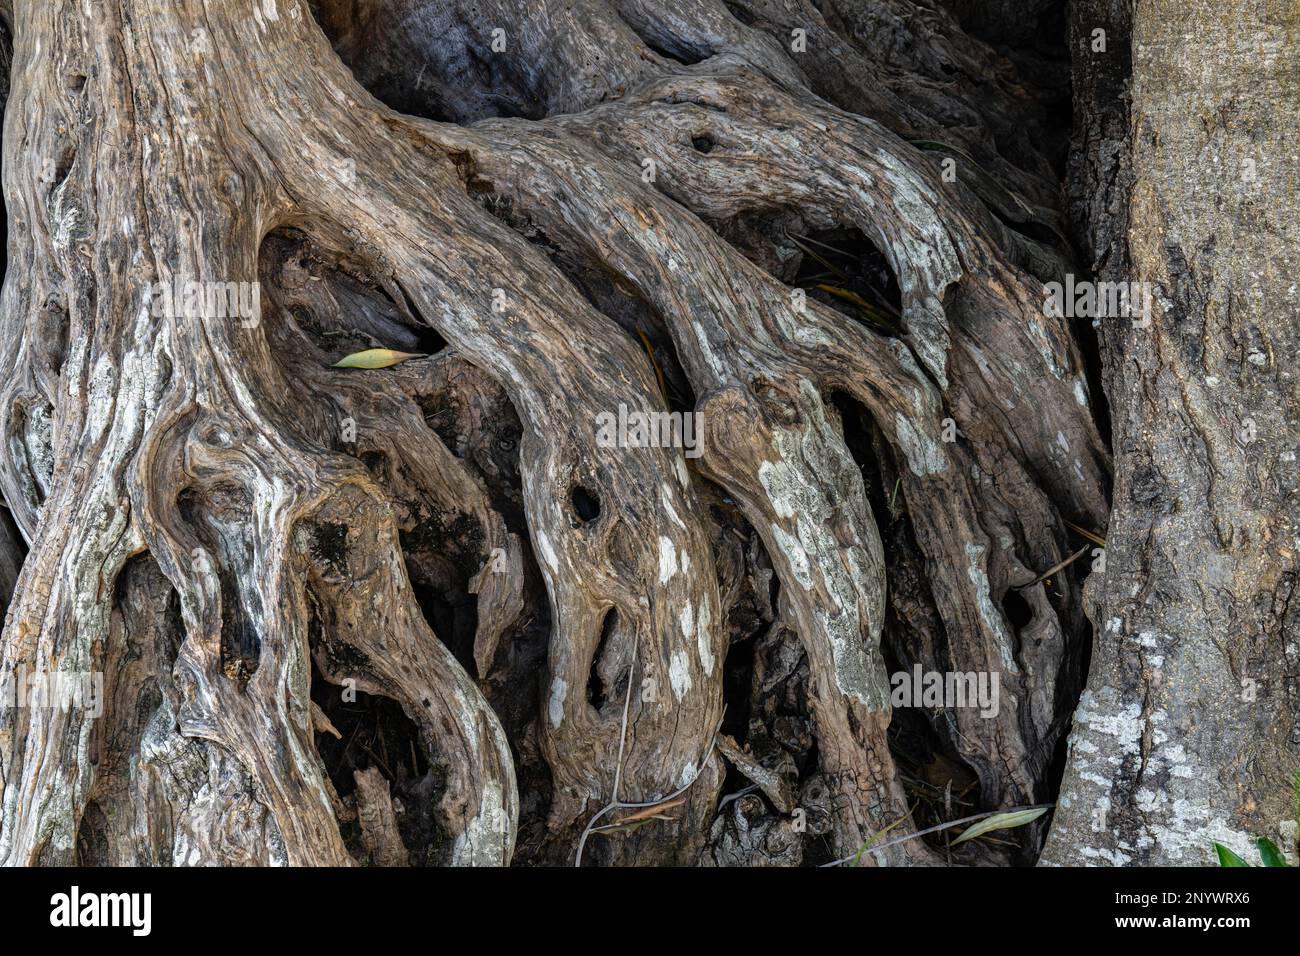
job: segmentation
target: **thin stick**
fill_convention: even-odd
[[[612,801],[616,804],[619,800],[619,794],[630,705],[638,656],[639,644],[639,630],[634,632],[634,639],[628,677],[628,685],[622,714],[619,747],[612,796]]]
[[[615,779],[614,798],[590,819],[580,838],[575,858],[574,868],[580,867],[587,837],[595,830],[595,824],[607,814],[618,809],[637,809],[654,807],[672,800],[684,793],[696,782],[704,766],[716,745],[716,737],[722,726],[721,718],[710,739],[711,745],[701,758],[690,781],[668,795],[651,801],[639,802],[620,801],[617,796],[620,783],[623,758],[623,740],[626,735],[626,726],[631,693],[631,675],[630,673],[628,695],[625,701],[618,762]]]
[[[1097,545],[1104,548],[1106,545],[1106,541],[1104,537],[1086,529],[1067,520],[1063,523],[1076,533]]]
[[[1014,590],[1023,590],[1034,586],[1042,582],[1054,574],[1068,566],[1088,552],[1090,545],[1086,545],[1074,554],[1053,566],[1026,585],[1018,587]]]
[[[619,806],[619,792],[623,762],[628,719],[639,646],[639,631],[635,631],[631,662],[629,667],[628,684],[622,715],[619,745],[611,802],[599,811],[589,821],[580,838],[575,860],[575,867],[580,867],[586,840],[598,820]]]

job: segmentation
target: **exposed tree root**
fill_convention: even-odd
[[[1044,316],[1037,278],[1060,268],[1049,166],[1014,126],[1019,102],[991,51],[957,53],[961,31],[945,12],[929,10],[911,45],[834,4],[805,5],[797,21],[770,3],[544,2],[522,20],[514,4],[314,3],[354,79],[304,5],[115,0],[91,16],[72,6],[28,4],[19,11],[14,123],[4,167],[22,259],[5,285],[0,424],[9,450],[0,486],[31,546],[6,627],[3,668],[106,670],[110,720],[97,730],[78,712],[5,711],[0,736],[5,798],[0,853],[7,862],[509,862],[518,840],[534,861],[569,859],[589,817],[612,799],[647,805],[682,791],[671,818],[601,838],[600,862],[802,862],[813,839],[842,857],[911,812],[890,739],[890,686],[882,646],[892,605],[901,664],[999,675],[999,714],[937,707],[930,732],[972,770],[989,807],[1038,801],[1078,685],[1083,621],[1073,577],[1019,591],[1031,618],[1015,627],[1003,599],[1073,551],[1064,521],[1104,526],[1108,467],[1068,319]],[[765,620],[763,667],[778,650],[809,726],[718,743],[729,649],[747,614]],[[395,702],[415,729],[410,760],[354,763],[355,792],[341,793],[316,744],[335,724],[313,697],[354,691]],[[814,234],[860,234],[899,294],[896,327],[874,327],[833,296],[794,288]],[[259,323],[153,314],[151,287],[172,280],[262,283]],[[699,415],[703,454],[696,462],[677,448],[607,448],[596,428],[600,413],[669,411]],[[959,120],[979,129],[961,143],[990,166],[949,185],[932,156],[908,144]],[[870,475],[892,475],[890,551],[929,580],[929,593],[894,597]],[[374,345],[439,354],[376,373],[330,368],[343,354]],[[437,824],[417,847],[398,791],[431,794],[438,780]],[[953,66],[985,81],[989,94],[963,103],[933,78]],[[762,790],[718,808],[728,755]],[[917,840],[874,854],[881,863],[936,863],[934,851]],[[548,821],[520,840],[520,779],[547,782],[550,800],[524,793],[525,814]],[[807,23],[810,60],[787,50],[793,23]],[[875,84],[867,65],[888,47],[891,83]],[[526,635],[549,624],[543,675]],[[518,453],[482,437],[519,427]],[[497,22],[507,29],[508,58],[489,48]],[[53,181],[29,157],[55,157]],[[764,567],[778,600],[754,583]]]

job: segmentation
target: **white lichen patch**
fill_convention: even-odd
[[[1247,857],[1252,849],[1250,836],[1230,825],[1234,798],[1223,791],[1215,773],[1203,771],[1181,743],[1162,727],[1169,719],[1161,708],[1145,714],[1137,701],[1124,701],[1117,689],[1108,686],[1084,693],[1075,714],[1076,731],[1070,745],[1071,771],[1080,783],[1091,785],[1100,809],[1109,808],[1109,794],[1122,774],[1141,761],[1143,785],[1134,793],[1133,802],[1144,829],[1131,846],[1117,841],[1114,847],[1079,847],[1079,852],[1086,858],[1109,862],[1130,856],[1123,851],[1141,851],[1152,861],[1185,865],[1212,864],[1213,842],[1218,842]],[[1138,639],[1154,642],[1156,634],[1144,631]],[[1143,750],[1144,736],[1149,745]]]
[[[464,831],[457,836],[452,847],[451,862],[453,866],[501,866],[508,862],[512,843],[513,827],[501,787],[497,782],[490,780],[484,782],[479,792],[479,810],[467,823]]]
[[[1117,708],[1119,694],[1112,688],[1102,688],[1099,696],[1086,689],[1076,709],[1074,719],[1077,726],[1085,728],[1092,733],[1114,738],[1115,743],[1106,747],[1112,763],[1119,764],[1125,756],[1137,754],[1142,734],[1141,706],[1134,701]]]
[[[679,787],[684,788],[690,785],[695,779],[698,773],[698,768],[692,764],[688,764],[684,766],[678,782]]]
[[[1079,848],[1079,852],[1087,859],[1111,866],[1124,866],[1131,862],[1132,857],[1116,849],[1085,846]]]
[[[962,275],[960,256],[949,232],[935,207],[937,199],[925,181],[890,155],[887,150],[880,150],[875,157],[885,171],[883,178],[892,189],[890,198],[906,228],[893,235],[882,246],[898,278],[909,335],[908,340],[942,387],[946,387],[946,354],[949,342],[946,317],[938,295]]]
[[[815,387],[805,379],[799,385],[807,423],[803,429],[775,429],[772,451],[758,474],[774,519],[769,524],[772,558],[784,558],[782,576],[791,587],[792,599],[812,615],[820,639],[831,655],[838,691],[875,709],[888,709],[888,694],[883,662],[876,651],[884,605],[884,570],[879,537],[870,516],[856,463],[845,449],[838,429],[829,419]]]
[[[895,440],[904,455],[913,474],[919,477],[946,471],[947,461],[942,448],[919,427],[900,413],[896,413],[895,422]]]
[[[1157,792],[1147,811],[1146,830],[1153,844],[1159,847],[1164,857],[1192,863],[1212,864],[1214,860],[1213,843],[1221,843],[1246,859],[1255,850],[1251,836],[1230,826],[1225,814],[1213,808],[1203,796],[1193,798],[1173,797],[1169,792]]]
[[[833,616],[820,609],[816,612],[817,624],[830,640],[837,686],[846,697],[859,701],[874,710],[880,711],[889,710],[888,678],[882,661],[867,650],[863,642],[861,622],[855,610],[847,610]]]

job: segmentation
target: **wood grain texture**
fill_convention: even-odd
[[[77,711],[4,710],[0,857],[10,863],[570,862],[585,823],[611,800],[654,803],[682,791],[687,801],[632,832],[595,838],[597,863],[804,862],[854,853],[872,833],[907,822],[912,800],[891,739],[890,665],[998,675],[1002,705],[991,720],[968,708],[936,707],[920,718],[935,746],[965,767],[984,806],[1037,801],[1051,795],[1051,765],[1081,681],[1086,622],[1076,579],[1038,575],[1077,549],[1065,523],[1106,524],[1109,466],[1071,322],[1042,310],[1042,282],[1060,276],[1060,198],[1049,163],[1017,116],[1045,122],[1011,66],[934,4],[206,0],[16,3],[14,77],[4,139],[12,260],[2,302],[0,488],[30,548],[4,630],[3,669],[105,671],[109,717],[97,723]],[[810,259],[791,236],[861,235],[898,288],[899,327],[889,332],[862,321],[832,296],[794,288]],[[402,728],[405,754],[342,775],[323,745],[354,693]],[[260,283],[257,321],[155,313],[155,282]],[[625,410],[699,417],[703,447],[606,447],[596,417]],[[729,654],[748,639],[754,681],[742,691],[753,747],[743,761],[717,734],[739,700],[726,701]],[[763,766],[775,805],[749,795],[719,808],[727,755],[751,773]],[[431,355],[377,371],[332,366],[352,350],[385,347]],[[961,127],[956,146],[976,158],[946,182],[937,153],[909,144]],[[919,840],[864,856],[867,863],[935,864],[942,857]],[[1003,600],[1015,587],[1030,620],[1016,624]],[[790,45],[792,24],[807,23],[810,53]],[[965,850],[968,863],[1007,860],[987,848]],[[958,68],[971,81],[944,87],[936,77]],[[1033,856],[1042,828],[1018,852]]]

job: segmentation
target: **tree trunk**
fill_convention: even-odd
[[[1091,330],[1044,307],[1043,287],[1074,268],[1060,186],[1065,128],[1053,111],[1068,87],[1060,48],[994,45],[1014,11],[933,0],[17,0],[4,141],[10,258],[3,294],[0,489],[30,553],[22,560],[3,635],[3,674],[103,674],[103,708],[4,707],[0,718],[0,856],[7,864],[788,864],[852,857],[873,835],[1053,799],[1066,731],[1083,685],[1090,631],[1082,597],[1090,561],[1061,565],[1107,525],[1111,462],[1089,385]],[[1124,500],[1135,506],[1107,533],[1109,565],[1099,600],[1132,631],[1249,627],[1251,668],[1280,652],[1285,602],[1261,605],[1246,590],[1261,573],[1282,592],[1295,557],[1277,520],[1289,466],[1279,455],[1288,425],[1263,422],[1283,393],[1285,330],[1216,311],[1217,362],[1249,376],[1257,445],[1227,446],[1230,426],[1183,411],[1215,451],[1151,491],[1152,455],[1184,434],[1160,417],[1188,398],[1190,332],[1159,319],[1145,338],[1102,338],[1117,357],[1148,348],[1140,370],[1108,365],[1125,437],[1168,430],[1163,445],[1122,446]],[[865,864],[1032,862],[1047,823],[954,847],[915,839],[861,854]],[[1135,268],[1163,288],[1165,316],[1231,302],[1191,256],[1133,246]],[[893,706],[890,673],[976,674],[998,689],[997,706]],[[1179,500],[1221,515],[1212,554],[1259,558],[1226,567],[1212,610],[1171,550],[1208,540]],[[1082,734],[1107,732],[1087,703],[1123,708],[1148,672],[1094,676],[1081,716]],[[665,441],[610,440],[610,422],[670,413],[690,426]],[[1143,216],[1192,188],[1156,152]],[[377,370],[334,366],[350,353],[381,347],[421,356]],[[1172,219],[1201,250],[1215,220]],[[1071,819],[1087,798],[1079,791],[1081,740],[1068,779]],[[1207,780],[1218,751],[1189,752],[1188,767]],[[1060,20],[1060,4],[1028,3],[1044,24]],[[1252,483],[1275,490],[1263,506],[1245,505]],[[1149,581],[1155,606],[1133,597],[1132,582]],[[1161,502],[1164,538],[1153,536],[1151,502]]]
[[[1087,587],[1097,632],[1087,690],[1075,715],[1067,771],[1046,860],[1059,863],[1196,865],[1212,862],[1214,841],[1256,860],[1252,837],[1269,837],[1294,857],[1297,840],[1294,779],[1300,742],[1300,686],[1297,682],[1297,501],[1300,397],[1292,366],[1300,348],[1294,280],[1300,239],[1294,147],[1300,19],[1294,7],[1255,2],[1227,10],[1211,3],[1162,1],[1094,3],[1075,20],[1081,35],[1100,25],[1123,40],[1132,24],[1132,142],[1120,123],[1094,124],[1078,152],[1094,158],[1081,175],[1094,189],[1102,223],[1092,247],[1104,275],[1131,275],[1157,290],[1150,328],[1110,322],[1102,330],[1116,453],[1115,491],[1104,573]],[[1093,92],[1106,90],[1129,64],[1102,56],[1081,65]]]

